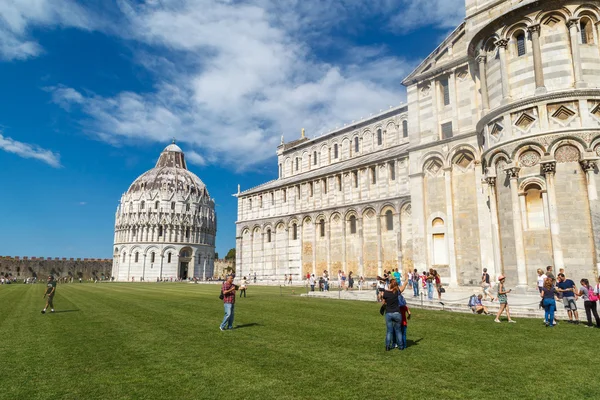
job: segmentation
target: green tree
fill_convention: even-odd
[[[237,249],[233,248],[231,249],[230,249],[225,257],[225,260],[230,260],[235,261],[236,257],[236,250]]]

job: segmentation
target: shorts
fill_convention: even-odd
[[[576,311],[577,309],[577,307],[575,298],[571,296],[572,297],[563,297],[563,303],[565,310],[570,311]]]

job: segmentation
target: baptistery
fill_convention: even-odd
[[[155,167],[138,177],[122,196],[116,212],[112,276],[119,281],[143,281],[201,279],[212,277],[214,269],[215,241],[217,223],[214,204],[205,185],[195,174],[188,170],[183,151],[173,141],[160,155]]]

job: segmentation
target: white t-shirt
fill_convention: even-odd
[[[312,275],[309,279],[310,286],[311,285],[315,285],[315,277],[313,276]]]
[[[543,287],[545,279],[547,278],[546,274],[542,274],[541,276],[538,276],[537,283],[538,287]]]

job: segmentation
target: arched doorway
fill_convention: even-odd
[[[179,257],[179,279],[185,280],[192,277],[193,272],[190,273],[190,263],[192,259],[193,250],[189,247],[185,247],[180,250]]]

